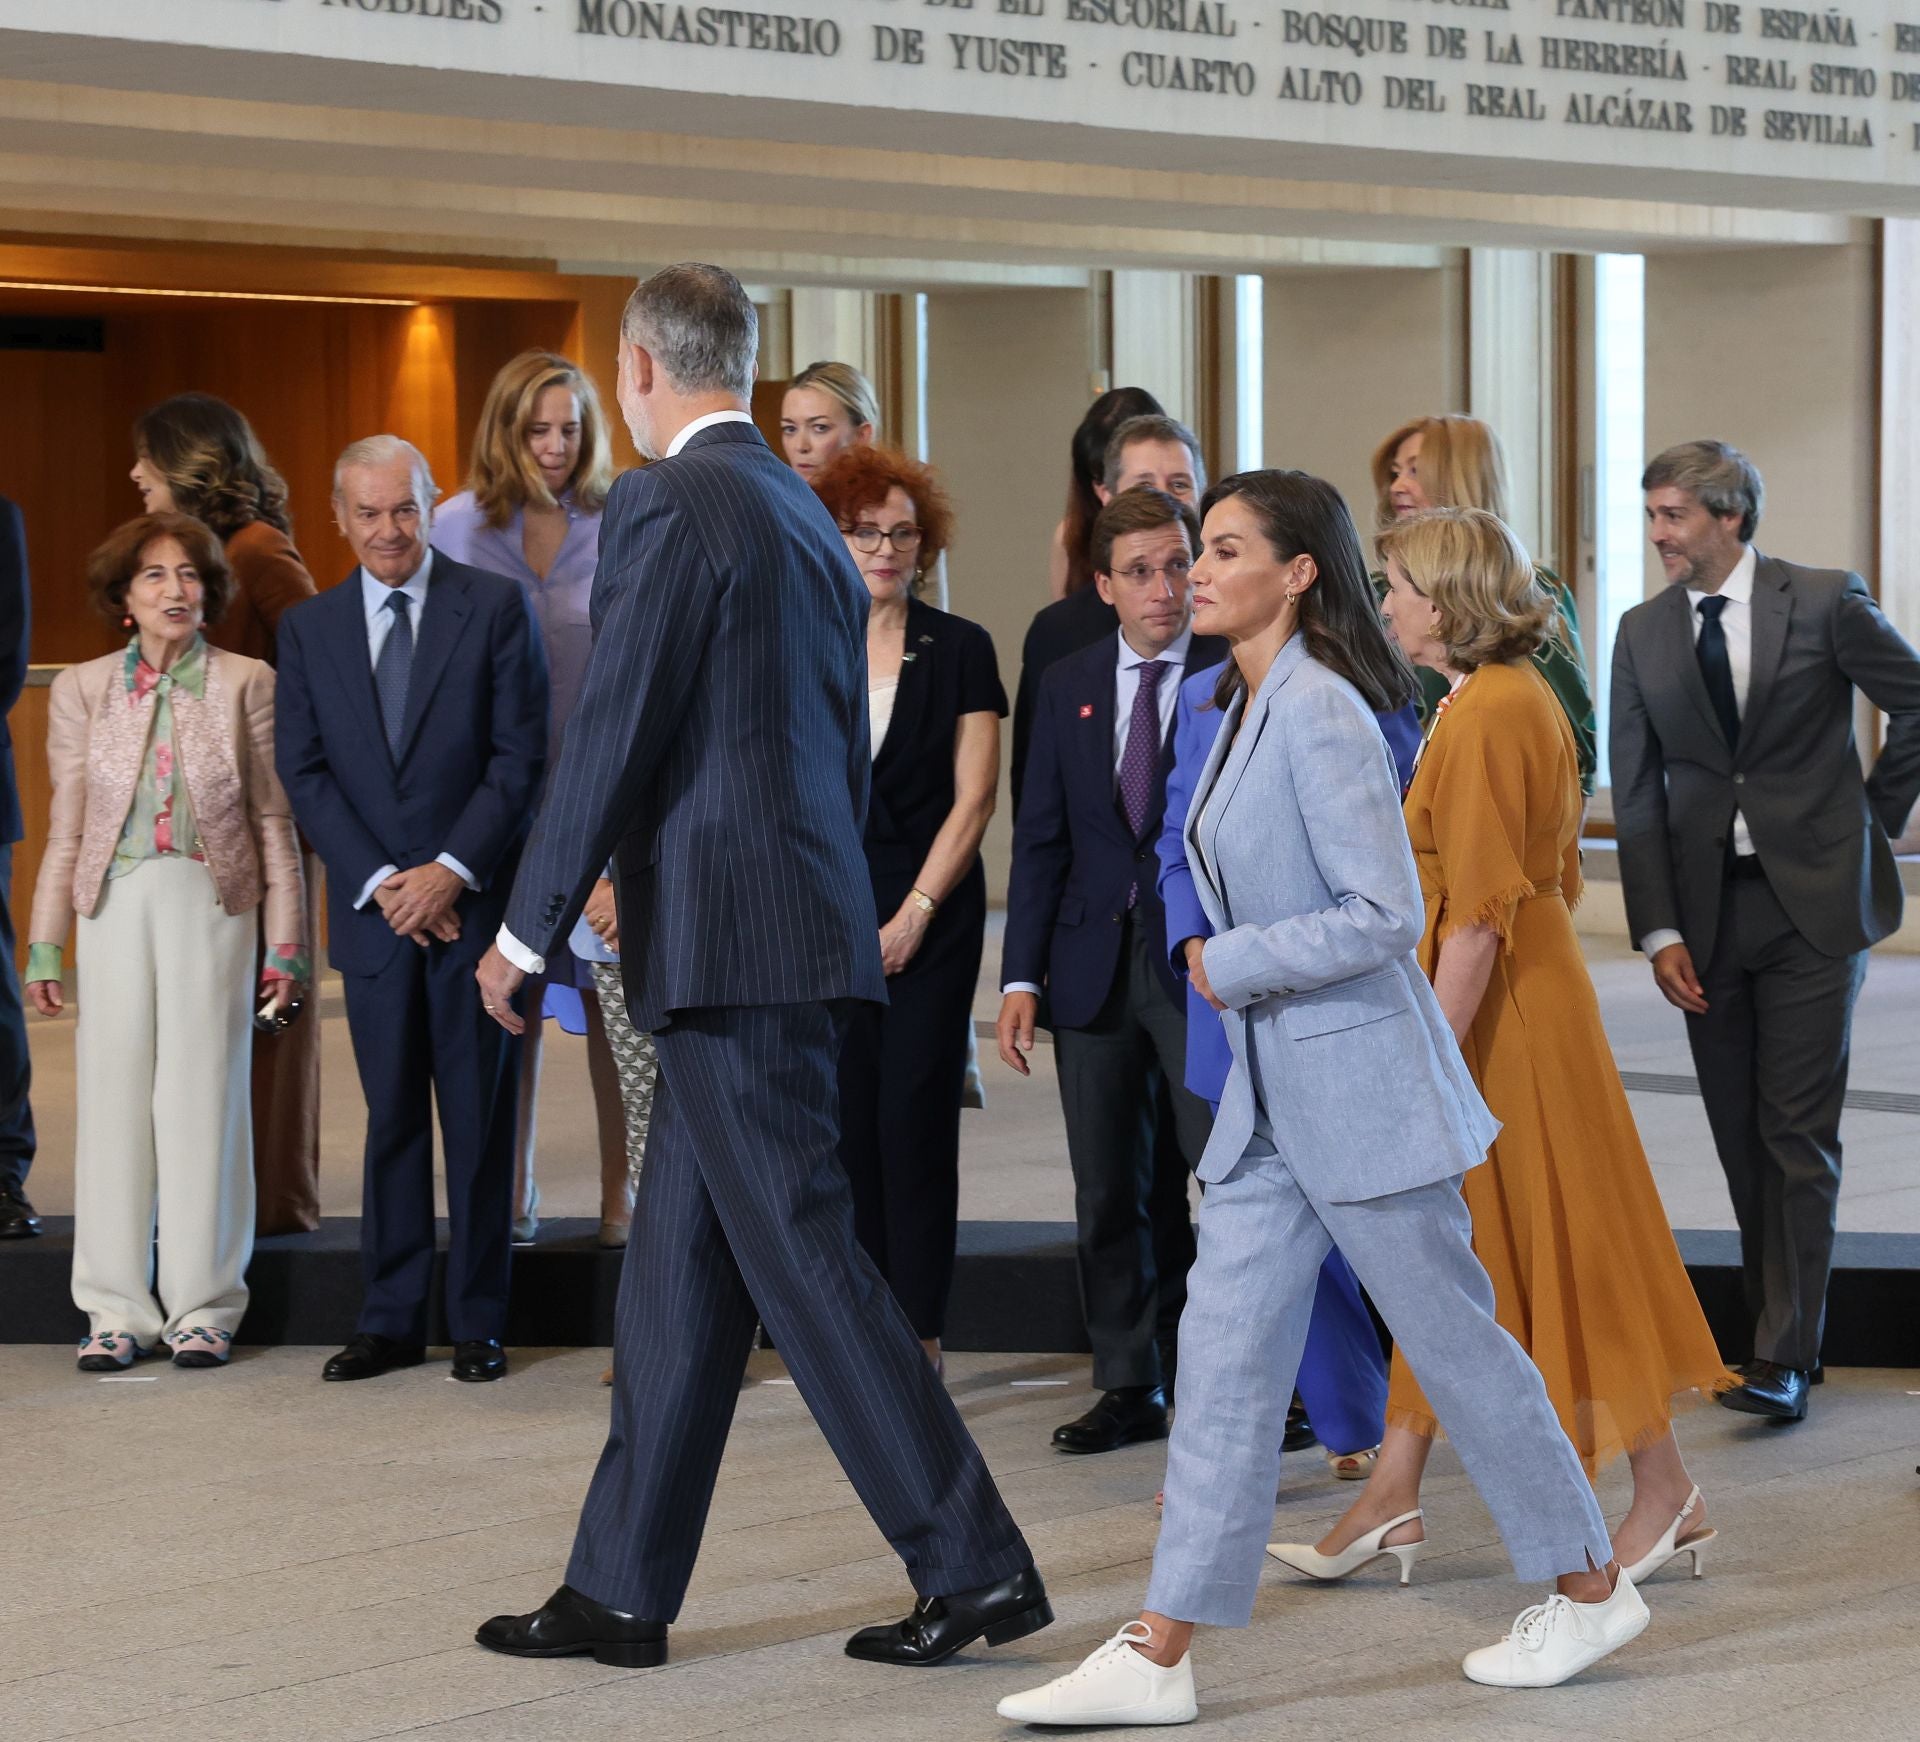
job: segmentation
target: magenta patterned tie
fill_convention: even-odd
[[[1167,662],[1149,661],[1137,667],[1138,682],[1118,779],[1120,801],[1130,830],[1137,841],[1145,828],[1151,804],[1155,775],[1161,751],[1161,723],[1156,691]],[[1137,902],[1139,891],[1137,882],[1130,890],[1128,904],[1130,910]]]

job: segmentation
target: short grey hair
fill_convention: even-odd
[[[736,276],[721,267],[699,263],[681,263],[661,270],[639,284],[629,298],[622,317],[621,337],[647,351],[675,391],[684,394],[724,392],[746,401],[751,396],[757,360],[758,320],[754,305]]]
[[[1751,542],[1764,508],[1764,485],[1759,471],[1743,452],[1723,441],[1705,439],[1678,444],[1660,453],[1647,466],[1640,481],[1643,493],[1661,488],[1677,488],[1689,492],[1714,516],[1740,515],[1741,542]]]
[[[1208,484],[1204,459],[1198,438],[1186,425],[1171,417],[1158,414],[1143,414],[1127,418],[1118,425],[1109,439],[1103,459],[1102,481],[1109,490],[1117,489],[1126,448],[1142,442],[1176,443],[1185,447],[1192,460],[1197,491],[1204,492]]]
[[[342,498],[344,474],[350,469],[387,467],[405,460],[410,466],[421,494],[423,506],[431,504],[440,494],[425,456],[412,444],[393,434],[379,434],[352,442],[341,453],[334,468],[332,493],[335,500]]]

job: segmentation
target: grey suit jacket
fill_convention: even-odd
[[[1713,952],[1736,805],[1745,820],[1770,884],[1790,920],[1816,949],[1836,957],[1867,948],[1900,925],[1903,897],[1888,839],[1901,833],[1920,787],[1920,657],[1888,622],[1856,573],[1806,568],[1761,555],[1753,587],[1750,681],[1737,744],[1728,745],[1699,672],[1693,615],[1686,589],[1677,584],[1625,614],[1617,634],[1612,679],[1610,753],[1615,823],[1628,922],[1636,944],[1657,929],[1679,931],[1702,969]],[[1853,727],[1856,688],[1890,717],[1884,747],[1870,779],[1863,780]]]
[[[1423,930],[1423,905],[1391,758],[1374,716],[1353,687],[1311,658],[1298,634],[1282,650],[1256,697],[1230,706],[1196,787],[1187,825],[1187,847],[1203,908],[1215,931],[1202,953],[1207,977],[1227,1010],[1223,1019],[1234,1060],[1199,1175],[1205,1181],[1224,1180],[1246,1155],[1278,1154],[1308,1192],[1338,1202],[1363,1200],[1451,1178],[1481,1163],[1497,1131],[1413,952]]]

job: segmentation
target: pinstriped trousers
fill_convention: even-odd
[[[693,1568],[751,1342],[757,1307],[838,1461],[924,1599],[1011,1577],[1032,1559],[977,1449],[886,1284],[855,1239],[850,1188],[837,1157],[837,1065],[844,1020],[833,1005],[798,1004],[680,1011],[655,1038],[661,1075],[616,1308],[615,1381],[610,1432],[581,1514],[566,1582],[608,1607],[666,1623],[676,1618]]]

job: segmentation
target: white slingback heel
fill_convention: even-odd
[[[1315,1580],[1330,1581],[1342,1579],[1377,1559],[1392,1557],[1398,1562],[1401,1586],[1410,1584],[1412,1569],[1426,1547],[1425,1538],[1397,1545],[1386,1545],[1384,1538],[1401,1526],[1424,1517],[1423,1509],[1417,1508],[1396,1517],[1363,1536],[1336,1555],[1323,1555],[1311,1546],[1288,1543],[1269,1543],[1267,1553],[1278,1561]]]
[[[1664,1535],[1648,1553],[1631,1566],[1624,1569],[1628,1577],[1637,1587],[1670,1562],[1684,1554],[1691,1556],[1693,1579],[1704,1577],[1703,1552],[1706,1545],[1717,1538],[1717,1530],[1710,1526],[1691,1534],[1687,1534],[1687,1522],[1703,1498],[1697,1485],[1692,1488],[1689,1498]]]

